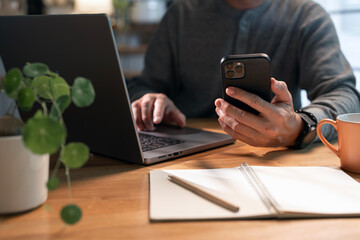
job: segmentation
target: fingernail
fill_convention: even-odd
[[[215,102],[215,106],[219,108],[221,107],[221,101],[219,100]]]
[[[227,93],[228,95],[232,95],[235,94],[235,90],[232,88],[227,88]]]
[[[155,116],[153,120],[155,124],[156,123],[159,123],[161,119],[160,118],[159,116]]]

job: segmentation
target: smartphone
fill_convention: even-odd
[[[258,114],[258,111],[242,102],[227,95],[225,91],[227,87],[234,86],[255,94],[266,101],[270,102],[271,98],[270,73],[270,59],[268,55],[264,53],[257,53],[255,54],[230,55],[222,58],[220,63],[223,91],[223,99],[237,107],[251,113]]]

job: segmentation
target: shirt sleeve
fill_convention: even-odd
[[[303,109],[314,114],[319,122],[323,118],[336,119],[336,116],[346,113],[356,112],[360,112],[360,96],[355,87],[355,77],[351,68],[348,62],[341,51],[339,42],[334,25],[328,13],[321,7],[317,4],[313,4],[304,10],[304,16],[300,22],[301,40],[298,50],[299,62],[299,83],[301,88],[306,90],[311,104]],[[327,124],[322,127],[322,131],[325,137],[330,139],[336,136],[336,132],[332,127]]]

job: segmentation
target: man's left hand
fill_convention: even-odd
[[[271,78],[271,89],[275,96],[270,103],[262,99],[258,96],[235,87],[228,87],[225,92],[230,96],[243,102],[258,111],[260,115],[255,115],[238,108],[221,99],[215,100],[216,111],[219,117],[218,120],[223,130],[233,137],[252,146],[265,147],[292,146],[300,132],[304,124],[300,116],[296,114],[293,107],[292,98],[285,82],[275,80],[274,78]]]

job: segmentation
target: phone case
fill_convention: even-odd
[[[235,106],[251,113],[258,114],[258,112],[254,109],[240,101],[229,96],[225,92],[226,88],[230,86],[234,86],[255,94],[259,96],[266,101],[270,102],[271,98],[270,75],[270,60],[269,56],[263,53],[259,53],[255,54],[250,54],[232,55],[226,56],[222,58],[220,63],[221,69],[221,73],[223,89],[223,99]]]

